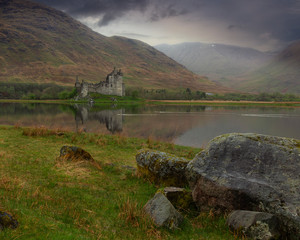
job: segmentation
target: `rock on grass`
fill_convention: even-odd
[[[5,212],[1,211],[0,212],[0,230],[2,230],[6,228],[10,228],[14,229],[18,227],[18,223],[17,220],[16,220],[9,214]]]
[[[144,177],[153,183],[161,185],[169,186],[173,186],[180,187],[187,186],[187,180],[185,174],[185,169],[190,160],[184,159],[186,158],[179,157],[163,152],[156,151],[150,150],[142,150],[136,155],[137,169],[139,175]]]
[[[161,193],[156,193],[154,197],[152,199],[148,201],[144,207],[146,213],[149,214],[156,226],[161,227],[166,227],[170,229],[173,229],[178,228],[183,221],[183,219],[182,215],[178,212],[167,198]]]
[[[205,207],[215,208],[223,210],[237,210],[242,209],[247,210],[267,212],[276,215],[281,223],[286,239],[300,240],[300,163],[299,140],[287,138],[254,134],[244,134],[234,133],[219,136],[212,140],[207,148],[196,156],[189,164],[187,168],[187,175],[190,185],[193,190],[193,199],[201,209]]]
[[[94,160],[90,154],[81,148],[74,146],[63,146],[60,151],[60,154],[59,159],[63,160],[72,161],[84,161],[82,160],[90,161],[94,161]]]

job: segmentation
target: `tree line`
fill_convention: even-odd
[[[159,100],[221,100],[244,101],[274,101],[278,102],[293,101],[300,101],[300,97],[294,94],[270,93],[249,94],[243,93],[237,93],[215,94],[208,93],[198,90],[193,90],[189,88],[175,90],[161,89],[147,89],[140,87],[127,87],[124,95],[129,96],[133,99],[144,98],[142,99]],[[52,83],[39,84],[35,83],[0,83],[0,99],[30,99],[34,100],[63,99],[67,99],[74,98],[77,93],[76,89],[74,87],[57,85]]]
[[[0,99],[28,99],[37,100],[42,99],[40,100],[55,99],[68,99],[74,97],[76,94],[76,89],[72,87],[62,86],[51,83],[40,84],[34,83],[0,83]]]
[[[293,94],[283,94],[278,92],[272,93],[247,94],[245,93],[233,93],[217,94],[207,93],[202,91],[196,90],[192,90],[189,88],[177,90],[157,89],[146,89],[139,87],[128,87],[125,91],[127,96],[131,96],[134,98],[141,98],[155,100],[220,100],[229,101],[227,100],[236,101],[274,101],[278,102],[293,101],[300,101],[300,96]]]

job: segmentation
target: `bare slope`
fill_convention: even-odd
[[[300,41],[296,41],[284,50],[277,56],[272,60],[270,64],[261,68],[250,75],[246,76],[242,81],[236,83],[236,87],[241,90],[255,92],[274,92],[291,93],[300,94]]]
[[[120,67],[124,73],[126,86],[136,86],[150,88],[172,88],[187,87],[197,90],[216,92],[223,92],[228,90],[194,74],[170,58],[148,45],[140,41],[119,37],[106,37],[93,31],[84,25],[60,11],[26,0],[0,0],[0,81],[7,82],[55,82],[59,84],[70,85],[74,84],[76,74],[82,79],[96,82],[104,79],[114,66]]]
[[[226,79],[231,79],[259,68],[263,64],[271,57],[267,54],[254,49],[220,44],[208,44],[198,42],[184,43],[172,45],[162,44],[154,47],[195,73],[207,76],[213,80],[226,83]]]

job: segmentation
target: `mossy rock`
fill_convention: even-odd
[[[74,161],[77,165],[78,162],[80,164],[76,166],[87,167],[88,169],[91,165],[94,168],[98,169],[96,170],[101,170],[102,168],[100,163],[94,160],[92,156],[86,151],[81,148],[74,146],[63,146],[60,151],[60,156],[56,160],[64,162],[62,161],[73,163]]]
[[[156,192],[160,192],[166,196],[167,198],[177,210],[187,212],[196,211],[197,209],[192,197],[192,191],[184,188],[174,187],[167,187],[163,189],[160,189]]]
[[[60,151],[60,155],[59,158],[60,160],[75,161],[94,161],[94,160],[90,154],[81,148],[74,146],[63,146]]]
[[[16,220],[9,214],[5,212],[1,211],[0,212],[0,230],[2,230],[6,228],[10,228],[14,229],[18,227],[18,223],[17,220]]]
[[[155,184],[167,186],[171,186],[182,187],[187,186],[187,180],[185,174],[185,169],[190,160],[184,159],[186,158],[179,157],[163,152],[156,151],[150,150],[141,150],[136,156],[137,168],[138,174],[143,177],[147,179],[151,182]]]
[[[201,210],[208,207],[224,211],[229,211],[241,209],[246,210],[267,212],[276,215],[281,223],[283,235],[288,239],[299,240],[300,232],[300,161],[299,140],[295,139],[250,133],[234,133],[219,136],[213,139],[205,150],[195,156],[186,169],[186,175],[193,193],[193,198],[197,205]]]

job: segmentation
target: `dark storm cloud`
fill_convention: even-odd
[[[199,25],[205,22],[209,21],[216,24],[224,23],[224,27],[223,31],[246,32],[254,36],[261,37],[261,41],[266,41],[270,39],[283,42],[289,42],[300,38],[300,0],[221,0],[162,0],[66,0],[34,0],[62,10],[79,19],[90,16],[99,18],[98,26],[106,26],[115,20],[120,19],[131,11],[143,13],[145,17],[145,21],[158,22],[164,19],[169,18],[175,19],[184,16],[194,23],[198,21]],[[210,31],[214,29],[214,24],[210,24]]]
[[[76,18],[93,16],[91,17],[98,17],[99,15],[103,15],[102,19],[98,22],[99,26],[104,26],[108,25],[112,21],[122,17],[129,11],[138,11],[143,12],[147,7],[149,3],[149,0],[36,0],[36,2],[40,2],[44,4],[64,11]]]
[[[150,17],[150,21],[159,21],[159,20],[171,17],[176,17],[182,15],[188,14],[189,12],[184,6],[176,5],[176,3],[168,4],[169,1],[166,1],[167,5],[162,3],[158,5],[154,5],[154,8],[151,13]]]
[[[227,30],[232,31],[242,30],[253,34],[260,35],[267,34],[271,37],[283,41],[292,41],[300,38],[300,0],[250,0],[252,1],[244,0],[230,0],[222,1],[214,0],[206,1],[202,0],[202,6],[196,10],[199,15],[199,19],[212,19],[228,23]]]

